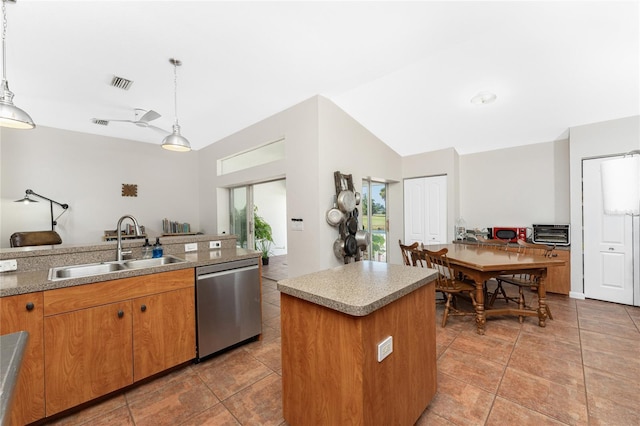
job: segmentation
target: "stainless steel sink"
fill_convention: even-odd
[[[133,260],[124,261],[124,265],[128,268],[132,269],[136,269],[150,267],[155,267],[174,263],[178,263],[185,262],[185,260],[171,255],[167,255],[162,257],[156,258]]]
[[[126,270],[134,270],[160,266],[170,264],[186,262],[185,260],[172,255],[168,255],[159,258],[143,259],[134,260],[97,263],[76,265],[51,268],[49,271],[49,280],[58,280],[82,277],[100,275]]]
[[[49,279],[52,280],[98,275],[123,270],[127,268],[122,263],[112,262],[110,263],[104,263],[88,264],[51,268],[49,274]]]

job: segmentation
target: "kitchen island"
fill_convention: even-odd
[[[278,281],[278,289],[281,293],[281,309],[283,408],[284,419],[292,426],[306,424],[413,425],[436,393],[436,366],[434,270],[366,261],[362,261],[295,278]]]

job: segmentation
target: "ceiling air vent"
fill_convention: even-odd
[[[106,126],[107,126],[109,122],[108,120],[92,118],[92,123],[99,125]]]
[[[115,76],[114,76],[111,82],[111,86],[125,90],[129,89],[133,83],[133,81],[121,77]]]

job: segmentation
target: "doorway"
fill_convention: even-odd
[[[265,224],[269,226],[272,243],[267,245],[269,256],[283,256],[287,254],[286,185],[286,179],[272,181],[231,188],[229,192],[230,196],[230,233],[237,235],[237,247],[256,249],[256,222],[258,222],[258,230],[263,229]]]
[[[633,232],[632,217],[627,215],[609,215],[604,213],[600,167],[602,162],[612,158],[612,157],[583,160],[582,164],[583,174],[583,241],[584,289],[585,297],[630,305],[634,305],[633,270]]]
[[[362,185],[362,201],[361,205],[362,213],[362,229],[368,232],[370,236],[370,242],[366,250],[363,254],[363,259],[383,262],[387,262],[388,221],[387,208],[387,194],[388,185],[385,183],[364,179]]]

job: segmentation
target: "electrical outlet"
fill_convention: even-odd
[[[191,252],[196,251],[198,250],[197,243],[187,243],[189,244],[185,244],[185,252]]]
[[[393,352],[393,345],[392,336],[389,336],[377,345],[377,352],[378,356],[377,359],[379,363]]]
[[[12,259],[10,260],[6,260],[0,261],[0,272],[10,271],[14,271],[17,270],[17,263],[16,259]]]
[[[221,247],[221,242],[219,241],[210,241],[209,244],[209,248],[212,249],[220,249]]]

